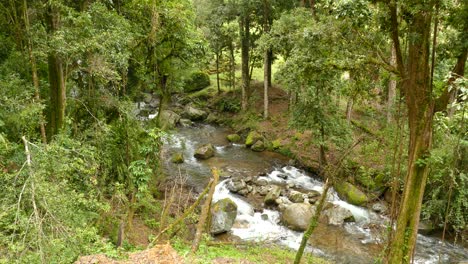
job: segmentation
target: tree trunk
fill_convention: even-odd
[[[195,253],[198,249],[202,234],[207,220],[208,220],[210,211],[211,203],[215,189],[215,188],[218,183],[219,177],[219,173],[218,169],[214,168],[212,168],[213,180],[211,184],[210,190],[203,206],[199,221],[197,225],[195,237],[192,244],[191,251],[193,253]]]
[[[393,118],[393,114],[395,102],[396,94],[396,89],[397,83],[394,77],[392,76],[389,81],[388,89],[387,108],[387,116],[386,114],[387,120],[387,124],[390,124]],[[396,65],[396,52],[394,44],[392,46],[391,64],[394,66]]]
[[[415,248],[422,201],[429,169],[426,160],[430,153],[432,142],[432,128],[434,112],[434,101],[431,96],[429,59],[430,31],[432,12],[419,12],[414,14],[411,22],[408,26],[410,39],[409,44],[407,65],[403,65],[402,56],[398,54],[399,46],[398,34],[392,34],[393,40],[396,46],[398,67],[402,78],[402,88],[405,95],[408,112],[408,118],[410,134],[408,163],[408,167],[398,220],[394,237],[390,245],[389,255],[387,256],[386,263],[410,263]],[[391,7],[393,33],[397,33],[396,6]]]
[[[269,90],[271,87],[271,57],[270,55],[271,51],[267,50],[264,55],[264,119],[268,119],[269,115]]]
[[[242,111],[246,111],[248,107],[248,96],[250,88],[249,64],[249,57],[250,39],[250,20],[248,14],[244,14],[240,19],[240,23],[241,49],[241,57],[242,66],[241,64],[242,72],[242,90],[241,107]]]
[[[231,43],[229,48],[230,50],[230,67],[231,73],[230,71],[231,77],[231,89],[234,90],[236,85],[236,80],[235,71],[236,73],[235,66],[235,48],[233,43]]]
[[[351,98],[350,96],[347,102],[346,113],[346,119],[348,123],[348,125],[351,121],[351,117],[354,100],[352,95]]]
[[[48,56],[49,83],[50,87],[50,94],[49,117],[48,123],[49,137],[56,135],[63,128],[65,116],[66,96],[66,91],[64,79],[62,61],[58,54],[50,48]],[[60,22],[60,16],[59,11],[54,7],[49,6],[48,11],[46,16],[47,18],[48,33],[50,36],[59,30]]]
[[[217,86],[217,90],[219,95],[221,92],[220,84],[219,67],[219,57],[220,57],[218,52],[216,52],[216,72]]]
[[[27,47],[31,68],[33,84],[35,91],[35,100],[40,101],[40,92],[39,79],[37,69],[36,59],[33,52],[33,45],[30,34],[30,28],[28,12],[27,7],[27,2],[28,1],[24,0],[23,4],[24,10],[24,16],[25,30],[27,41]],[[47,139],[44,121],[42,111],[41,111],[39,119],[40,119],[40,129],[42,142],[45,144],[47,143]]]
[[[264,54],[264,119],[268,119],[269,113],[269,90],[271,87],[271,75],[272,55],[272,51],[269,47]],[[264,34],[269,34],[272,22],[271,15],[271,5],[268,0],[263,0],[264,8],[264,22],[263,20]]]
[[[307,244],[307,242],[315,229],[318,225],[320,216],[324,206],[326,197],[329,189],[331,185],[327,179],[326,185],[325,183],[324,189],[314,214],[308,227],[301,240],[301,243],[295,257],[294,264],[298,264],[301,263],[301,259],[304,251]]]

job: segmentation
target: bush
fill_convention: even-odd
[[[203,72],[195,72],[193,73],[192,73],[189,79],[185,82],[184,91],[187,92],[192,92],[199,91],[209,86],[210,86],[210,80],[209,75]]]

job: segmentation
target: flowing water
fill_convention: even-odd
[[[301,170],[291,166],[287,166],[288,159],[276,153],[266,152],[257,153],[247,149],[241,144],[230,144],[226,139],[229,130],[208,125],[198,125],[195,127],[181,128],[165,141],[164,155],[166,156],[164,168],[170,176],[179,173],[187,178],[188,184],[200,191],[205,187],[210,177],[210,168],[214,166],[218,168],[223,172],[222,176],[256,176],[260,174],[265,175],[260,177],[271,183],[288,185],[307,190],[323,191],[323,182]],[[321,223],[315,230],[309,244],[308,251],[327,258],[337,263],[373,263],[382,250],[384,226],[389,223],[387,219],[365,208],[352,205],[340,199],[332,189],[327,197],[328,201],[350,210],[357,222],[346,223],[341,227],[331,226]],[[228,197],[238,205],[238,215],[230,234],[244,240],[250,240],[262,242],[274,242],[294,249],[298,249],[302,236],[302,232],[293,231],[280,224],[280,212],[273,210],[265,209],[261,212],[256,212],[253,206],[243,197],[231,193],[225,185],[230,179],[225,179],[218,184],[213,199],[215,201]],[[436,238],[418,235],[418,242],[416,250],[414,263],[457,263],[464,260],[468,260],[468,253],[465,249],[440,240]],[[193,153],[198,146],[208,143],[214,144],[216,150],[215,157],[202,161],[193,158]],[[176,152],[182,152],[186,161],[178,166],[170,162],[170,155]],[[281,174],[287,174],[286,180],[277,176]]]

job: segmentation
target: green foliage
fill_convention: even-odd
[[[429,176],[423,204],[422,217],[432,221],[437,225],[442,226],[447,218],[449,228],[459,234],[465,230],[468,220],[466,213],[468,209],[468,172],[467,161],[468,145],[465,121],[468,117],[464,110],[455,113],[451,119],[443,115],[436,116],[435,135],[437,144],[435,146],[427,162],[431,168],[431,172]]]
[[[195,72],[190,75],[189,79],[185,81],[184,90],[186,92],[193,92],[201,90],[209,86],[210,86],[210,79],[209,75],[203,72]]]
[[[222,112],[237,113],[241,110],[241,107],[239,98],[231,98],[223,97],[216,101],[215,105],[218,110]]]
[[[94,148],[67,137],[60,136],[51,144],[45,146],[28,143],[31,154],[31,167],[26,162],[26,153],[22,156],[23,167],[2,173],[0,179],[3,190],[0,196],[0,205],[2,213],[0,219],[0,251],[6,260],[22,263],[56,263],[71,262],[80,254],[84,254],[104,251],[107,247],[106,243],[98,234],[98,230],[92,225],[98,218],[100,213],[109,209],[106,205],[99,201],[95,187],[95,176],[98,167]],[[6,155],[2,149],[0,155]],[[17,151],[23,150],[18,146]]]

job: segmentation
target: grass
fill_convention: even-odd
[[[272,245],[249,244],[247,245],[233,245],[231,244],[210,246],[205,243],[201,244],[195,256],[191,258],[189,257],[190,245],[180,241],[175,241],[173,246],[179,254],[187,259],[190,259],[190,263],[210,263],[215,259],[219,258],[228,259],[236,261],[247,260],[256,263],[281,264],[286,263],[293,263],[296,252],[292,250]],[[332,262],[310,255],[304,255],[302,263],[327,264]]]

